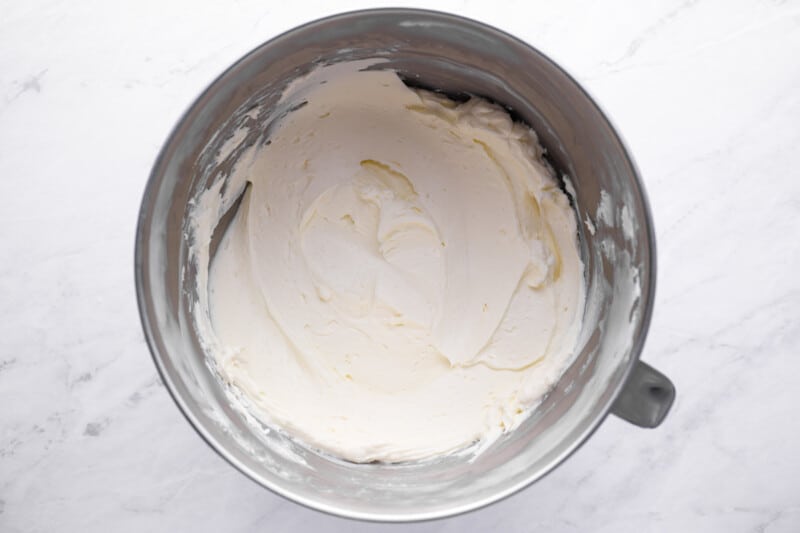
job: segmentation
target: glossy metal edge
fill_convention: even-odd
[[[506,498],[544,477],[585,443],[607,417],[614,402],[622,390],[643,349],[654,307],[656,282],[656,256],[655,233],[651,211],[638,169],[624,140],[607,114],[592,96],[572,75],[535,47],[491,25],[458,15],[434,10],[406,8],[380,8],[345,12],[318,19],[290,29],[261,44],[240,58],[213,80],[182,114],[156,158],[145,188],[139,214],[135,238],[134,273],[140,319],[147,343],[158,372],[170,395],[185,418],[207,444],[229,463],[256,483],[293,502],[339,517],[376,522],[416,522],[450,517],[476,510]],[[432,16],[453,23],[469,25],[481,31],[493,33],[500,38],[513,41],[536,52],[573,82],[599,112],[622,147],[639,187],[638,192],[647,224],[647,236],[650,261],[647,287],[642,299],[646,304],[631,350],[632,356],[620,380],[601,411],[605,413],[593,421],[579,437],[548,465],[525,479],[498,493],[445,510],[412,514],[386,514],[351,511],[301,496],[253,473],[216,441],[195,416],[192,408],[176,393],[174,384],[163,362],[154,334],[155,327],[149,314],[150,295],[143,290],[147,277],[144,266],[146,238],[150,233],[148,212],[152,206],[151,198],[166,158],[178,132],[196,109],[197,104],[230,72],[265,47],[297,31],[326,22],[387,14],[402,16]]]

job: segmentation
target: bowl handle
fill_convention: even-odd
[[[646,428],[654,428],[661,424],[671,407],[675,398],[675,388],[671,381],[662,373],[642,361],[637,361],[623,389],[610,410],[613,414],[635,425]]]

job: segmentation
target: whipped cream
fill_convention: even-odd
[[[282,118],[266,145],[253,147],[241,157],[227,183],[228,199],[222,198],[220,185],[210,187],[191,214],[199,236],[191,249],[202,271],[197,276],[199,300],[195,313],[201,337],[223,378],[243,392],[252,413],[268,425],[277,426],[314,447],[355,462],[415,460],[453,452],[478,441],[484,446],[521,423],[572,361],[583,308],[584,289],[575,215],[543,157],[534,131],[512,120],[506,110],[477,97],[460,104],[435,93],[408,88],[392,71],[345,69],[340,64],[326,75],[323,67],[299,94],[305,103]],[[250,182],[235,218],[213,259],[207,258],[210,232],[233,191],[238,194]]]

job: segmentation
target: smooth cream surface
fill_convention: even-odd
[[[304,91],[305,105],[286,115],[270,137],[271,143],[242,156],[229,181],[251,184],[206,276],[199,276],[201,297],[199,313],[210,320],[200,329],[224,378],[244,392],[253,413],[266,423],[279,426],[313,446],[354,462],[422,459],[459,450],[478,440],[485,445],[520,423],[572,362],[583,303],[583,281],[574,211],[541,157],[542,150],[530,128],[513,122],[506,111],[477,97],[459,104],[434,93],[409,89],[392,71],[364,71],[332,76]],[[211,216],[200,201],[195,217]],[[219,196],[219,187],[204,193]]]

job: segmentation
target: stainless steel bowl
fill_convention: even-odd
[[[142,324],[155,362],[169,391],[188,420],[212,448],[249,477],[279,494],[313,508],[347,517],[388,521],[406,521],[442,517],[475,509],[500,499],[541,478],[582,444],[610,411],[640,426],[653,427],[660,423],[674,399],[674,386],[662,375],[639,360],[653,306],[656,269],[654,231],[646,199],[635,165],[608,119],[577,82],[544,55],[516,38],[480,23],[448,14],[411,9],[386,9],[347,13],[316,21],[283,34],[257,48],[224,72],[192,105],[171,133],[152,171],[141,206],[136,240],[135,277]],[[286,84],[321,64],[372,57],[386,58],[379,68],[393,68],[409,82],[454,93],[478,94],[501,103],[536,130],[552,164],[574,192],[588,293],[578,358],[528,420],[472,460],[457,456],[409,464],[353,464],[310,451],[277,431],[263,431],[245,420],[230,403],[206,362],[191,315],[196,269],[188,258],[186,226],[188,203],[215,180],[224,179],[234,160],[215,161],[214,155],[227,137],[246,120],[253,120],[252,108],[264,110],[255,120],[262,133],[282,110],[274,106]]]

